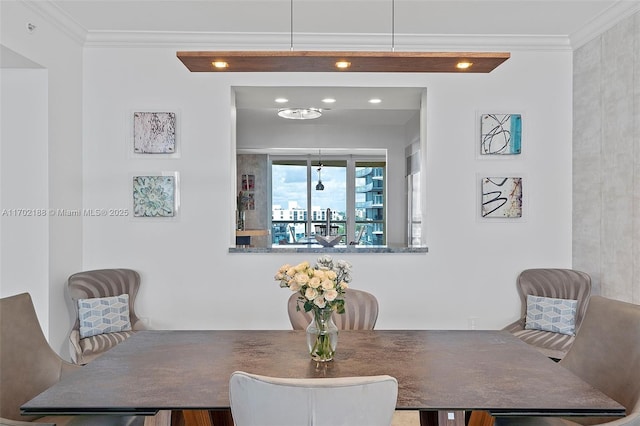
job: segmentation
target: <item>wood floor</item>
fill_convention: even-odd
[[[420,426],[419,411],[412,411],[404,410],[402,411],[395,411],[392,422],[391,426]]]

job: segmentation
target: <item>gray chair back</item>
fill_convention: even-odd
[[[541,296],[545,297],[577,300],[576,321],[576,333],[579,329],[588,305],[591,292],[591,279],[589,275],[580,271],[569,269],[545,268],[539,269],[528,269],[521,272],[517,280],[518,290],[521,300],[522,318],[526,317],[527,295]]]
[[[78,416],[23,416],[20,412],[20,407],[59,381],[64,375],[81,367],[65,361],[51,348],[42,331],[29,293],[24,293],[0,299],[0,425],[14,426],[32,424],[47,426],[143,426],[145,417],[139,416],[102,415]]]
[[[340,314],[334,313],[333,319],[339,330],[373,330],[377,320],[379,307],[378,302],[374,295],[365,291],[348,288],[345,292],[345,314]],[[290,296],[288,303],[288,313],[292,326],[294,330],[305,330],[313,318],[311,312],[305,312],[301,303],[300,310],[297,309],[299,293],[297,292]]]
[[[580,330],[570,350],[560,363],[590,384],[621,404],[626,407],[628,420],[635,418],[634,424],[640,424],[640,305],[613,300],[594,295],[590,300],[588,309]]]
[[[78,307],[78,299],[118,296],[122,294],[129,294],[129,309],[132,328],[136,329],[135,325],[139,320],[135,312],[134,306],[136,297],[140,286],[140,276],[135,270],[119,268],[121,269],[106,269],[86,271],[77,273],[70,276],[68,280],[68,290],[77,316],[72,330],[79,330]]]
[[[63,365],[72,368],[76,367],[65,362],[52,350],[43,333],[34,308],[31,297],[28,293],[24,293],[0,299],[0,417],[8,419],[28,421],[38,418],[37,416],[21,416],[19,407],[59,381]]]

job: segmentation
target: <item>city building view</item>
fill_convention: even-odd
[[[318,176],[312,176],[313,181],[307,181],[307,167],[311,167],[315,175],[319,164],[291,164],[291,161],[281,162],[273,161],[272,169],[272,244],[303,244],[315,242],[315,235],[345,235],[341,244],[364,245],[385,245],[385,201],[384,162],[355,162],[353,173],[355,177],[352,182],[347,182],[347,161],[335,161],[323,165]],[[349,212],[353,212],[353,220],[349,222]],[[348,190],[352,192],[353,196],[347,197]]]

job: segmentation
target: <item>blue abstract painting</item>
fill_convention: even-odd
[[[481,117],[481,155],[516,155],[521,153],[522,129],[522,118],[520,114],[483,114]]]

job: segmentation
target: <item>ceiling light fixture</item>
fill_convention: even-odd
[[[293,10],[293,0],[290,0],[290,51],[177,51],[177,57],[192,72],[352,72],[421,73],[436,72],[489,73],[511,56],[509,52],[395,52],[395,2],[392,0],[391,11],[392,28],[391,35],[391,51],[294,51]],[[227,64],[222,67],[215,66],[218,62]],[[466,67],[457,66],[463,62],[468,63]]]
[[[509,52],[410,52],[358,51],[349,52],[339,51],[178,51],[176,57],[192,72],[350,72],[423,73],[439,72],[444,73],[488,73],[511,57]],[[229,67],[217,68],[212,65],[216,58],[224,58]],[[336,63],[347,59],[351,62],[351,67],[338,69]],[[472,67],[464,69],[456,67],[463,59],[473,63]]]
[[[224,69],[229,67],[229,64],[227,63],[229,62],[217,60],[219,61],[213,61],[212,64],[216,69]]]
[[[278,110],[278,116],[288,119],[301,120],[318,119],[322,114],[322,110],[317,108],[283,108]]]

